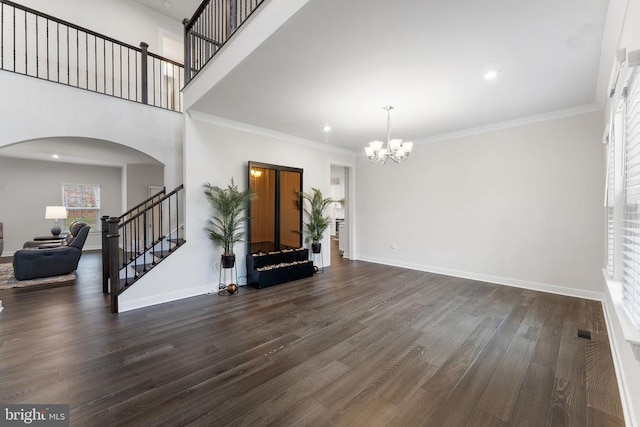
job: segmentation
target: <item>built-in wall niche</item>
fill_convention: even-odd
[[[248,166],[250,189],[256,194],[249,206],[249,253],[269,252],[302,247],[302,221],[301,198],[300,193],[303,187],[303,169],[249,161]]]

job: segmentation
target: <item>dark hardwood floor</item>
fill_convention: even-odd
[[[71,424],[75,426],[343,425],[348,426],[623,426],[622,412],[601,304],[597,302],[361,262],[342,261],[312,278],[260,290],[242,288],[237,296],[207,295],[117,315],[109,314],[108,298],[101,293],[100,255],[86,253],[82,258],[76,285],[46,289],[0,291],[5,310],[0,314],[0,403],[65,403],[71,406]],[[577,337],[577,328],[592,330],[592,341]]]

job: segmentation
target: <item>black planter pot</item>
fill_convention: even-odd
[[[321,252],[321,243],[319,242],[317,243],[312,243],[312,253],[317,254]]]
[[[231,254],[233,255],[222,255],[222,261],[221,259],[222,268],[230,268],[234,267],[235,263],[235,254]]]

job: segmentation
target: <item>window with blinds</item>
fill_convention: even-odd
[[[607,272],[611,278],[614,276],[614,245],[615,241],[614,230],[614,217],[615,195],[615,177],[614,173],[615,163],[615,139],[613,129],[609,133],[607,149],[607,168],[606,197],[605,204],[607,211]]]
[[[100,210],[100,185],[95,185],[62,184],[63,204],[67,210],[66,229],[74,221],[78,220],[86,223],[90,226],[92,231],[101,231]]]
[[[640,192],[640,86],[636,70],[632,68],[626,89],[625,113],[624,136],[624,211],[622,256],[623,274],[623,295],[625,307],[636,327],[640,329]]]

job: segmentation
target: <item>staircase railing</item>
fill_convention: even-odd
[[[137,47],[121,42],[109,37],[7,0],[0,0],[0,69],[111,96],[179,112],[183,111],[181,90],[184,85],[184,66],[179,63],[147,51],[148,45],[143,42]]]
[[[181,221],[184,216],[184,188],[183,184],[167,194],[158,194],[136,207],[137,212],[126,213],[118,217],[102,216],[103,234],[103,259],[108,258],[103,264],[103,291],[111,293],[111,312],[118,313],[118,296],[173,252],[180,246],[185,243],[183,226]]]
[[[108,242],[108,222],[109,216],[102,216],[102,247],[103,249],[102,254],[103,276],[103,293],[109,293],[109,252],[106,250]],[[121,222],[128,218],[148,209],[151,205],[165,196],[166,192],[166,187],[163,187],[160,191],[141,202],[136,205],[118,217]]]
[[[183,22],[185,35],[184,39],[185,43],[185,72],[187,84],[209,61],[235,32],[263,2],[263,0],[204,0],[190,20],[186,19]]]
[[[156,193],[145,200],[139,203],[118,217],[121,221],[129,218],[139,213],[148,209],[148,207],[152,205],[160,199],[162,199],[166,194],[166,186]]]

